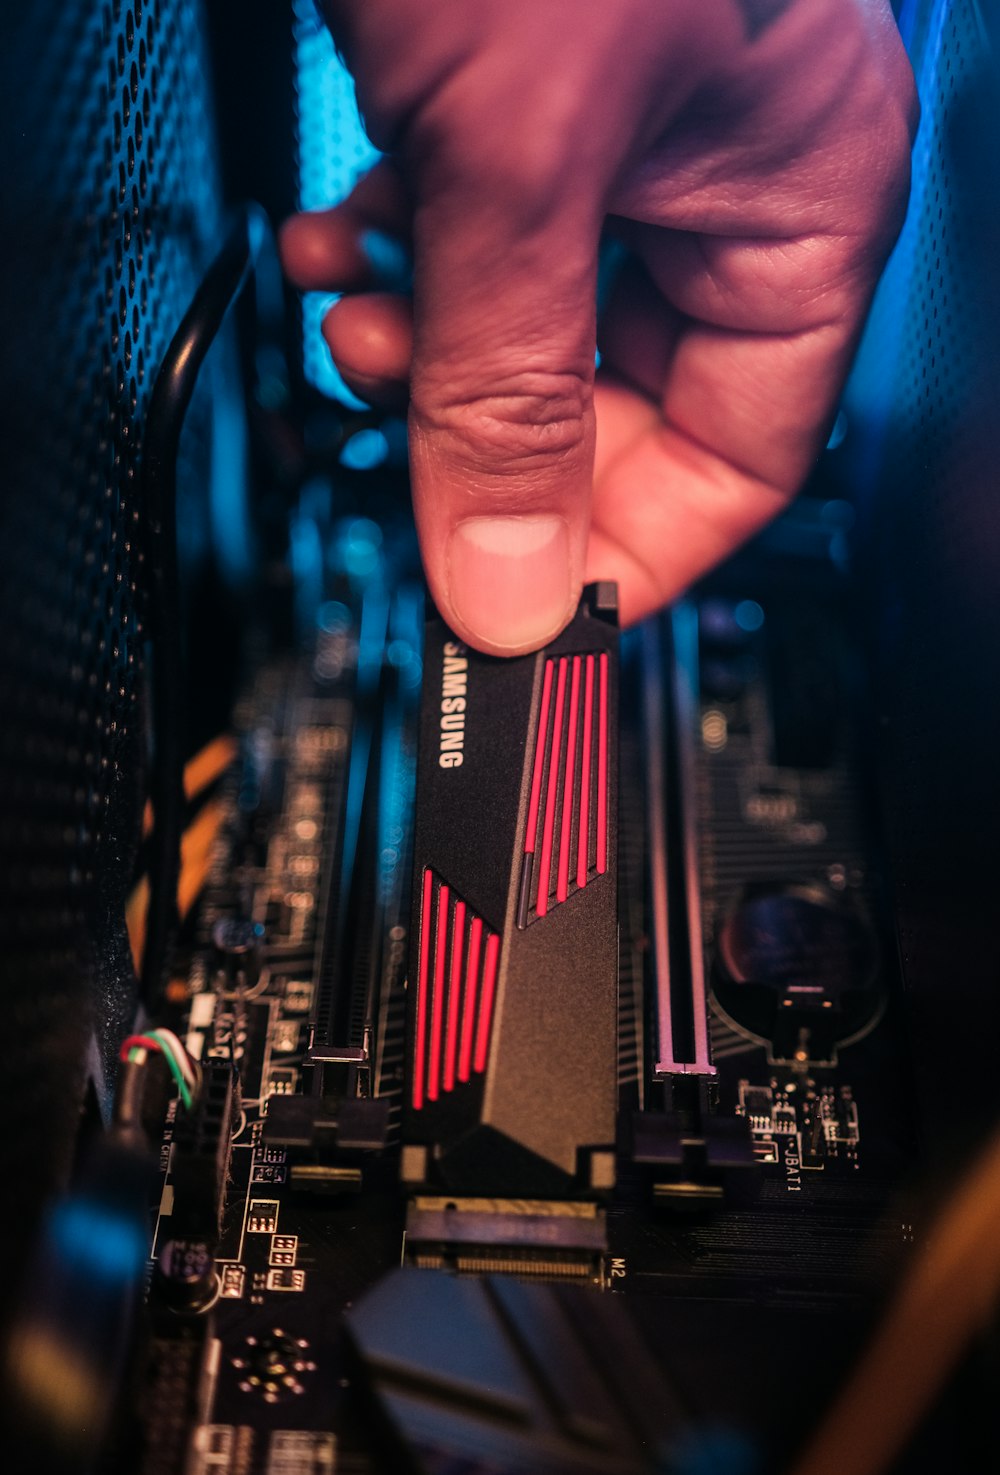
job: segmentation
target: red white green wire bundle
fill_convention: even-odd
[[[181,1100],[186,1109],[191,1107],[193,1096],[198,1088],[198,1077],[197,1068],[175,1032],[164,1028],[157,1028],[143,1033],[129,1036],[123,1043],[120,1050],[121,1061],[144,1062],[149,1052],[157,1052],[162,1054],[177,1085]]]

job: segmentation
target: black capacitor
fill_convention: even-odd
[[[251,988],[259,977],[261,966],[261,950],[264,937],[264,929],[260,924],[244,917],[221,917],[214,923],[212,930],[212,941],[217,967],[225,972],[227,979],[234,985],[240,981],[241,974],[244,987]]]
[[[153,1285],[156,1296],[174,1310],[180,1312],[195,1313],[207,1307],[216,1297],[218,1285],[214,1259],[206,1242],[179,1238],[166,1241],[157,1258]]]

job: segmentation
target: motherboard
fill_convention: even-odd
[[[568,630],[540,653],[503,662],[464,647],[410,581],[384,578],[364,553],[382,534],[361,518],[348,529],[356,573],[310,606],[293,641],[258,653],[217,760],[190,784],[178,892],[184,919],[161,996],[123,1046],[113,1136],[118,1156],[91,1170],[87,1193],[54,1228],[64,1303],[113,1272],[107,1245],[128,1245],[114,1206],[149,1201],[140,1296],[125,1336],[127,1290],[104,1295],[104,1380],[79,1392],[106,1425],[113,1469],[152,1475],[345,1475],[364,1472],[747,1472],[785,1467],[849,1367],[914,1235],[901,1190],[912,1154],[897,981],[884,927],[879,853],[867,786],[857,662],[843,577],[828,557],[800,558],[739,562],[645,627],[619,632],[614,586],[590,585]],[[42,1306],[18,1364],[29,1369]]]

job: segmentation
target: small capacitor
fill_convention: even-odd
[[[218,1290],[218,1282],[214,1259],[208,1246],[204,1241],[177,1238],[166,1241],[158,1255],[154,1275],[154,1290],[157,1297],[177,1312],[195,1313],[204,1309],[215,1300]]]
[[[264,929],[260,924],[244,917],[222,917],[215,922],[212,929],[212,939],[217,968],[223,971],[230,985],[235,986],[241,982],[245,988],[252,988],[259,976],[261,967],[261,949],[264,937]]]

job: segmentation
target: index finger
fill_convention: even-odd
[[[771,331],[681,318],[665,303],[660,321],[646,304],[643,320],[610,325],[598,397],[598,416],[615,422],[618,454],[600,459],[594,493],[588,576],[618,579],[623,619],[638,619],[670,600],[776,516],[796,492],[822,448],[863,320],[875,276],[814,298],[799,313],[800,327]],[[657,361],[656,342],[662,340],[662,379],[658,405],[652,402],[648,364]],[[819,276],[842,282],[843,276],[830,261]],[[747,294],[737,294],[737,312],[748,314]],[[632,360],[641,360],[640,373],[632,373]],[[760,320],[767,321],[766,294]]]

